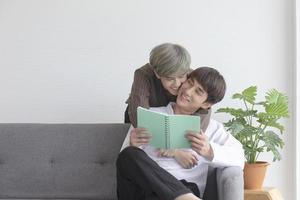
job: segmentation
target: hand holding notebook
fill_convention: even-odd
[[[191,115],[170,115],[153,111],[140,107],[138,107],[137,112],[137,123],[138,127],[142,127],[147,129],[152,135],[152,140],[151,138],[150,144],[158,148],[168,149],[179,148],[190,148],[191,146],[185,136],[187,130],[195,131],[196,132],[200,132],[200,117]]]
[[[135,128],[130,131],[130,145],[138,147],[142,145],[148,144],[151,139],[151,135],[148,131],[147,129],[143,128]]]
[[[191,148],[200,155],[204,157],[209,160],[212,160],[214,156],[213,151],[210,144],[208,137],[206,136],[202,130],[201,129],[201,134],[195,133],[196,132],[191,132],[187,133],[186,138],[190,141],[191,145]]]

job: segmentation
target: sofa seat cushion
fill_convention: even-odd
[[[29,199],[33,198],[44,199],[64,199],[68,198],[75,199],[116,199],[116,177],[115,162],[124,138],[128,130],[129,125],[125,124],[0,124],[0,198],[8,198]]]

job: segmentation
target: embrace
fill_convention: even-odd
[[[209,166],[217,166],[221,167],[232,166],[237,166],[243,168],[244,162],[244,154],[242,146],[236,139],[225,130],[222,124],[210,118],[211,109],[213,105],[221,101],[225,95],[226,85],[224,78],[216,69],[208,67],[200,67],[192,71],[189,67],[190,63],[190,57],[187,51],[181,46],[167,43],[158,46],[153,49],[150,55],[150,62],[146,65],[136,71],[130,98],[128,100],[128,107],[125,114],[125,119],[132,124],[125,139],[117,161],[117,192],[119,200],[157,199],[166,200],[205,199],[204,192],[206,185],[208,169]],[[158,112],[174,115],[180,114],[187,115],[200,115],[201,119],[201,132],[195,132],[187,130],[185,137],[190,143],[190,148],[184,149],[158,149],[150,145],[151,135],[148,130],[142,127],[136,127],[136,110],[137,106],[142,106]]]

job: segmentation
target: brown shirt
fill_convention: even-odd
[[[132,85],[130,97],[127,101],[128,105],[128,112],[130,120],[135,128],[137,124],[137,106],[141,106],[145,108],[154,107],[166,106],[170,102],[176,102],[176,96],[170,94],[163,86],[160,80],[155,76],[153,68],[150,64],[146,64],[140,68],[135,71],[134,76],[134,80]],[[209,123],[211,113],[211,109],[207,110],[200,109],[200,110],[193,114],[200,116],[201,120],[201,130],[205,131]]]

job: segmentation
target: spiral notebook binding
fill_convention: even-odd
[[[165,135],[166,149],[169,149],[170,147],[170,130],[169,121],[169,117],[167,116],[165,116]]]

